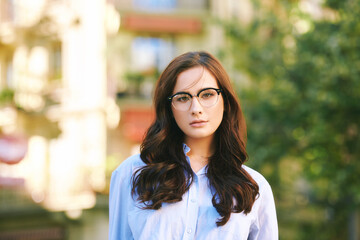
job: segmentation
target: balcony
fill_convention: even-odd
[[[122,29],[137,32],[164,33],[176,34],[181,33],[193,34],[200,33],[202,29],[202,24],[201,17],[207,13],[209,4],[207,0],[192,1],[188,0],[171,0],[167,1],[159,0],[115,0],[114,5],[121,15],[121,23]]]
[[[209,8],[209,0],[198,0],[196,1],[190,0],[134,0],[112,0],[113,3],[120,12],[138,12],[158,14],[162,13],[167,14],[165,13],[178,14],[184,14],[188,15],[199,14],[206,12]]]

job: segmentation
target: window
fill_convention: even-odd
[[[160,72],[164,69],[174,56],[175,48],[173,42],[169,40],[158,38],[142,37],[138,37],[134,39],[132,46],[132,66],[134,67],[133,71],[144,72],[153,69],[155,69]]]
[[[173,42],[169,40],[159,38],[143,37],[138,37],[133,40],[131,51],[131,60],[130,64],[129,69],[125,74],[125,78],[127,82],[127,93],[147,98],[151,98],[151,95],[155,80],[157,79],[159,74],[167,65],[173,57],[175,50]]]
[[[176,8],[177,2],[177,0],[133,0],[133,7],[137,9],[144,10],[149,10],[147,11],[156,10],[170,10]]]

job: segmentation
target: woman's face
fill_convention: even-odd
[[[185,143],[189,140],[198,140],[208,138],[212,139],[215,132],[222,121],[224,109],[224,102],[221,93],[219,94],[217,103],[210,107],[204,107],[199,101],[199,97],[193,97],[190,101],[192,102],[188,110],[182,110],[176,109],[172,104],[172,110],[176,123],[185,135]],[[215,78],[205,67],[197,67],[191,68],[179,74],[173,91],[173,95],[179,92],[186,92],[193,96],[198,94],[202,89],[209,88],[213,88],[218,89],[219,87]]]

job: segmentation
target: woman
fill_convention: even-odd
[[[238,239],[278,239],[277,221],[272,191],[266,180],[257,172],[243,165],[247,157],[246,148],[246,127],[240,106],[227,74],[221,64],[211,54],[204,52],[189,52],[175,58],[162,73],[157,83],[154,96],[156,119],[149,129],[141,146],[141,153],[128,158],[113,172],[110,189],[109,212],[109,239],[154,239],[158,240],[181,239],[217,240]]]

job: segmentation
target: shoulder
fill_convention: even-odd
[[[267,180],[258,172],[244,165],[242,169],[246,170],[257,183],[259,187],[259,194],[255,201],[253,206],[251,212],[255,217],[255,221],[253,221],[248,239],[279,239],[278,234],[277,216],[276,211],[275,203],[272,190]]]
[[[133,155],[128,158],[121,163],[113,172],[111,178],[109,193],[109,239],[133,239],[132,235],[131,230],[128,223],[128,215],[130,210],[134,209],[135,201],[132,195],[132,185],[131,181],[133,173],[141,166],[146,165],[142,161],[139,155]]]
[[[259,184],[264,182],[268,182],[267,181],[264,176],[255,170],[245,165],[242,165],[243,169],[248,173],[249,173],[252,178]]]
[[[258,184],[260,193],[263,192],[270,192],[272,195],[272,191],[270,185],[263,175],[258,172],[255,170],[247,166],[243,165],[243,169],[254,179],[257,184]]]
[[[140,154],[136,154],[129,157],[125,160],[113,171],[112,175],[120,175],[124,177],[128,176],[132,176],[133,173],[138,169],[144,166],[145,166],[145,164],[140,157]]]
[[[138,169],[145,165],[145,164],[141,159],[139,154],[131,156],[125,160],[112,172],[110,184],[110,195],[117,195],[120,193],[120,189],[125,190],[123,189],[127,189],[131,187],[131,180],[134,172]]]

